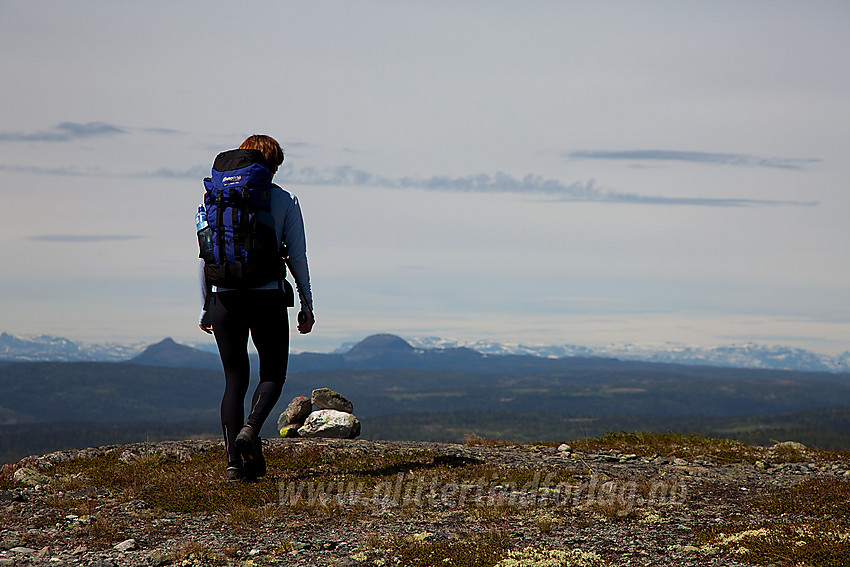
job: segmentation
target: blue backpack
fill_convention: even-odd
[[[203,179],[206,190],[204,200],[209,225],[212,230],[212,249],[200,252],[205,261],[205,273],[208,283],[221,287],[239,289],[260,287],[272,281],[278,281],[280,285],[285,276],[285,252],[278,241],[271,212],[271,179],[273,174],[261,151],[237,149],[223,152],[216,157],[213,164],[211,177]]]

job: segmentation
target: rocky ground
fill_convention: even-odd
[[[761,449],[731,442],[624,435],[567,444],[502,444],[474,438],[463,444],[316,439],[278,439],[267,441],[268,475],[255,483],[225,484],[222,447],[211,440],[103,447],[31,457],[4,468],[0,481],[0,565],[96,565],[100,566],[219,565],[342,565],[500,565],[628,566],[849,565],[850,535],[848,524],[850,461],[846,453],[813,451],[792,443]]]

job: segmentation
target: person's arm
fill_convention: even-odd
[[[306,239],[303,220],[299,202],[296,197],[292,195],[292,201],[286,212],[283,239],[287,246],[288,256],[288,267],[294,278],[300,302],[300,312],[298,316],[298,330],[303,334],[309,333],[315,321],[311,288],[306,250]]]
[[[207,300],[209,293],[211,293],[210,287],[206,280],[205,273],[205,262],[203,258],[199,258],[198,271],[198,275],[200,287],[200,292],[202,308],[199,318],[199,325],[200,329],[207,333],[212,333],[213,329],[211,322],[209,320],[209,315],[207,309]]]

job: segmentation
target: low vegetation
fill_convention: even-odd
[[[540,458],[540,467],[514,466],[441,452],[436,445],[410,445],[398,450],[375,452],[356,444],[277,443],[266,448],[269,476],[252,483],[225,484],[222,473],[223,449],[216,444],[186,460],[155,454],[127,459],[118,448],[100,456],[57,462],[43,473],[53,479],[47,486],[49,509],[41,513],[28,543],[34,546],[45,544],[35,532],[39,527],[64,526],[77,544],[103,549],[142,530],[150,541],[173,539],[180,528],[170,518],[201,515],[208,523],[254,532],[272,526],[309,524],[357,526],[365,520],[401,522],[421,529],[377,534],[360,541],[350,556],[363,565],[442,565],[456,567],[517,567],[521,565],[600,566],[617,564],[598,550],[557,549],[519,543],[530,541],[556,541],[565,534],[609,525],[638,530],[643,526],[669,526],[673,518],[699,516],[700,509],[719,510],[705,515],[706,521],[690,523],[679,550],[707,560],[722,555],[753,565],[850,565],[850,483],[841,475],[793,478],[790,485],[760,490],[725,489],[689,472],[703,462],[733,470],[756,471],[798,463],[829,470],[829,466],[850,469],[850,453],[814,450],[790,442],[767,448],[730,440],[671,433],[622,432],[568,442],[573,453],[583,456],[598,454],[646,463],[682,461],[687,481],[687,498],[654,498],[660,494],[676,496],[677,480],[671,475],[663,483],[635,467],[626,479],[603,473],[596,488],[595,472],[576,458],[569,467]],[[187,542],[153,559],[158,564],[243,564],[236,546],[212,550],[201,544]],[[554,455],[556,443],[527,444],[468,435],[466,447],[529,454]],[[107,491],[123,514],[107,517],[96,491]],[[583,488],[562,498],[560,506],[552,505],[553,487]],[[0,476],[0,490],[16,489],[11,465]],[[279,556],[299,552],[290,541],[280,541],[272,554]],[[14,521],[8,512],[0,521]]]
[[[802,482],[789,490],[777,490],[756,499],[750,503],[742,517],[765,517],[770,519],[730,521],[717,526],[698,530],[695,535],[706,551],[724,550],[733,553],[739,560],[761,565],[805,565],[842,566],[850,564],[850,481],[836,479],[813,479]]]

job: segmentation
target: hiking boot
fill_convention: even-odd
[[[231,483],[244,482],[246,479],[245,470],[240,466],[227,466],[225,473],[226,482]]]
[[[262,446],[261,441],[251,426],[245,425],[235,439],[235,451],[242,457],[243,461],[245,476],[250,480],[266,475],[266,463],[262,451]]]

